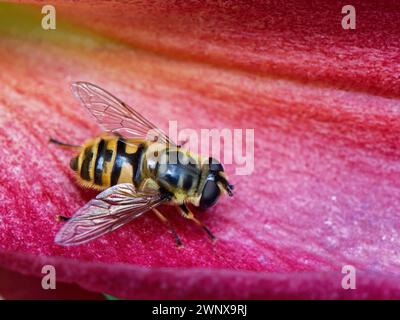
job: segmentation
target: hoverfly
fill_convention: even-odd
[[[55,243],[65,246],[82,244],[113,231],[149,211],[153,211],[170,229],[178,246],[183,245],[174,228],[164,215],[156,209],[160,204],[174,205],[182,216],[193,221],[204,229],[211,239],[216,239],[208,228],[193,215],[187,204],[205,209],[215,204],[222,193],[232,196],[233,185],[229,183],[222,164],[215,159],[192,154],[175,143],[159,129],[132,108],[111,94],[96,85],[85,82],[77,82],[72,85],[73,93],[85,108],[95,117],[106,133],[87,141],[81,146],[68,144],[52,139],[50,141],[59,145],[76,150],[78,154],[70,160],[70,167],[75,173],[80,185],[102,191],[97,196],[75,212],[72,217],[58,216],[60,220],[66,221],[55,237]],[[149,132],[153,132],[155,139],[149,139]]]

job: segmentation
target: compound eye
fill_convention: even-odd
[[[200,201],[200,206],[203,210],[204,209],[208,208],[215,204],[220,194],[220,190],[216,182],[212,180],[208,180],[206,183],[204,188],[202,194]]]
[[[213,172],[217,172],[222,171],[223,173],[224,169],[222,165],[219,161],[214,158],[209,157],[209,170]]]

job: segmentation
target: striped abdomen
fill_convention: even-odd
[[[147,144],[143,141],[126,141],[121,138],[112,136],[108,137],[101,137],[85,142],[79,155],[71,160],[70,166],[77,174],[81,183],[85,186],[89,186],[98,189],[105,189],[111,186],[121,183],[133,183],[137,188],[143,179],[141,167]]]

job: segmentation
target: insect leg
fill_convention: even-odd
[[[75,145],[64,143],[52,138],[51,139],[50,137],[49,142],[52,143],[56,144],[65,148],[70,148],[77,149],[81,147],[77,145]]]
[[[178,149],[184,147],[189,141],[189,139],[187,139],[183,141],[178,145],[177,146]]]
[[[157,209],[153,208],[152,210],[161,221],[169,227],[175,239],[176,243],[178,247],[183,247],[183,245],[175,229],[168,219],[160,212]]]
[[[67,221],[71,218],[69,217],[68,217],[61,215],[57,215],[55,216],[56,220],[56,221],[60,222],[63,221]]]
[[[188,208],[185,204],[183,204],[178,207],[180,212],[182,215],[184,217],[193,221],[203,229],[213,241],[217,240],[217,239],[207,227],[200,221],[194,217],[194,215]]]

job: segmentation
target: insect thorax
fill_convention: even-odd
[[[154,179],[159,185],[161,187],[174,194],[180,193],[179,194],[187,196],[191,196],[196,193],[202,174],[199,162],[195,157],[191,156],[188,152],[178,148],[161,148],[155,153],[154,158],[148,160],[149,165],[152,169]]]

